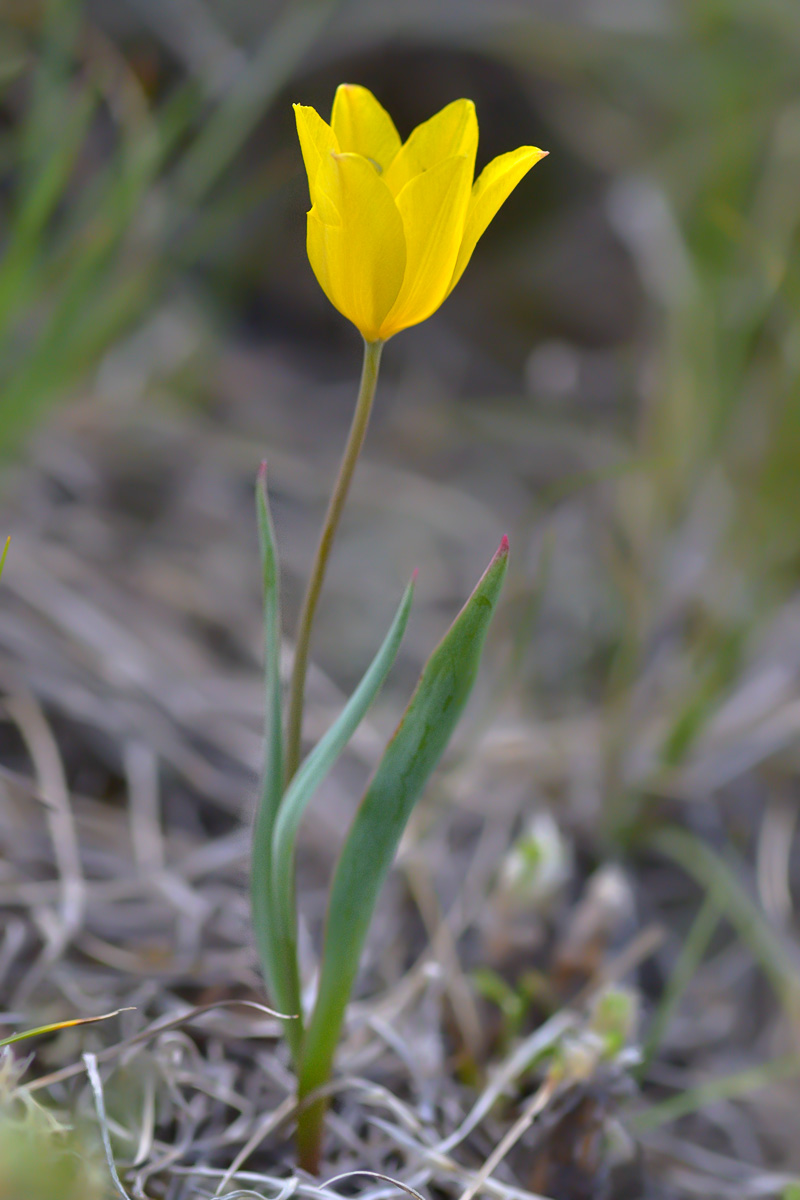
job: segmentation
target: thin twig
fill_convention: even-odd
[[[487,1159],[470,1184],[461,1195],[460,1200],[471,1200],[482,1189],[497,1167],[527,1129],[548,1104],[557,1086],[556,1078],[550,1075],[529,1100],[520,1116],[507,1132]]]

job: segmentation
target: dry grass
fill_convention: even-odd
[[[40,440],[32,468],[20,473],[9,513],[16,529],[0,626],[4,694],[0,982],[9,1025],[133,1006],[111,1026],[65,1032],[42,1046],[21,1093],[102,1126],[129,1197],[320,1195],[320,1183],[296,1176],[292,1163],[293,1085],[276,1018],[266,1013],[250,940],[246,886],[248,823],[259,757],[258,603],[251,516],[252,410],[233,401],[224,428],[189,415],[85,407]],[[360,999],[352,1007],[339,1060],[323,1178],[370,1171],[334,1185],[377,1200],[402,1184],[430,1195],[591,1196],[663,1184],[669,1194],[769,1195],[780,1178],[770,1166],[794,1154],[784,1082],[771,1069],[730,1084],[732,1096],[745,1092],[746,1110],[721,1095],[691,1097],[696,1084],[784,1054],[791,1045],[794,968],[788,942],[766,950],[733,878],[740,909],[708,879],[714,918],[681,979],[643,1077],[646,1100],[635,1098],[636,1029],[611,1044],[597,1034],[596,997],[623,982],[646,1012],[659,1001],[698,895],[680,868],[644,850],[629,866],[597,865],[597,810],[585,805],[602,769],[609,718],[604,710],[539,723],[519,710],[513,686],[501,696],[489,685],[455,756],[413,825],[371,941]],[[311,967],[334,844],[399,696],[391,694],[318,802],[304,835],[300,875],[307,965]],[[458,507],[461,479],[420,480],[442,499],[430,524],[419,509],[413,535],[430,577],[409,659],[450,605],[474,548],[446,517],[448,501]],[[557,805],[565,861],[551,888],[522,890],[501,870],[535,798]],[[282,533],[314,527],[303,514],[319,500],[316,472],[280,450],[270,459]],[[787,889],[779,808],[772,805],[758,836],[763,900],[777,923]],[[390,446],[379,434],[354,495],[352,526],[370,539],[393,502],[374,487]],[[330,403],[285,365],[252,360],[269,378],[271,425],[287,423],[299,386],[310,404]],[[710,737],[683,772],[669,776],[691,823],[710,819],[691,797],[692,779],[712,768],[719,751]],[[312,680],[312,726],[321,727],[341,696],[319,669]],[[488,1000],[476,968],[506,981],[511,1006]],[[337,600],[348,580],[334,573],[326,647],[336,643]],[[683,1117],[650,1103],[675,1094],[689,1097]],[[760,983],[759,962],[775,983],[787,1016]],[[739,939],[718,931],[720,913],[733,920]],[[311,545],[289,549],[290,576]],[[758,1108],[746,1098],[762,1082]]]

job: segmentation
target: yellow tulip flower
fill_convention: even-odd
[[[368,342],[381,342],[433,315],[459,280],[477,242],[504,201],[532,166],[547,153],[527,145],[493,159],[473,183],[479,129],[472,101],[456,100],[419,126],[403,144],[391,118],[368,89],[345,83],[337,89],[329,125],[310,106],[294,106],[311,199],[307,230],[307,253],[318,281],[333,305],[357,327]]]

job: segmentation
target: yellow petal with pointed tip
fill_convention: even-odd
[[[534,147],[522,147],[495,158],[487,165],[473,186],[465,226],[463,239],[447,294],[451,291],[461,277],[478,241],[504,202],[532,166],[546,156],[547,152]]]
[[[317,279],[334,306],[357,326],[367,341],[378,340],[382,323],[397,297],[405,273],[406,253],[403,223],[396,205],[383,180],[365,158],[354,154],[331,154],[321,161],[315,185],[335,208],[340,223],[327,222],[315,204],[308,216],[308,256]]]
[[[471,188],[473,166],[471,160],[463,156],[449,158],[412,178],[396,198],[396,205],[403,222],[407,256],[404,280],[395,304],[383,323],[380,336],[384,339],[427,318],[438,308],[446,296],[462,240]]]
[[[355,152],[370,160],[381,172],[385,171],[401,147],[401,139],[390,116],[369,90],[358,85],[342,84],[337,88],[332,111],[331,126],[342,152]]]
[[[396,196],[411,179],[446,159],[455,156],[464,156],[470,161],[470,177],[473,173],[478,141],[478,126],[473,101],[461,99],[453,102],[415,129],[386,170],[385,179],[392,194]]]
[[[341,148],[334,130],[319,115],[313,107],[296,104],[293,107],[295,113],[297,130],[313,203],[313,188],[322,160],[332,152],[338,153]]]

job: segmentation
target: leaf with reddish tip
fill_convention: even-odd
[[[508,543],[505,537],[493,560],[451,628],[428,660],[408,707],[368,787],[352,825],[336,869],[330,895],[318,998],[304,1041],[299,1083],[301,1100],[328,1078],[344,1013],[357,972],[361,953],[377,898],[409,818],[427,780],[441,758],[474,683],[486,635],[507,571]],[[325,1104],[321,1100],[301,1113],[298,1132],[301,1154],[313,1155]]]

